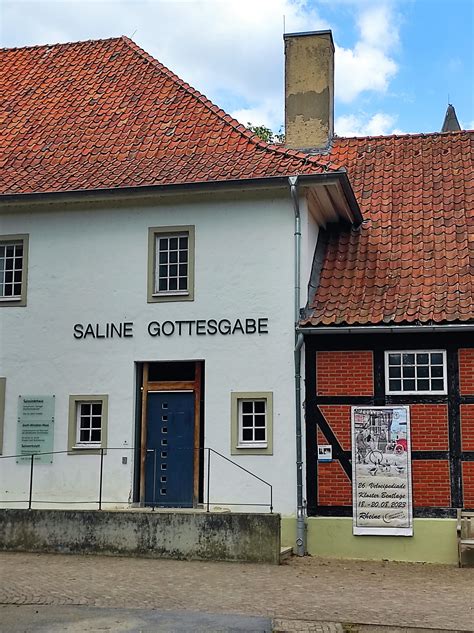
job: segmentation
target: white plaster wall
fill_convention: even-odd
[[[135,409],[134,362],[145,361],[201,359],[205,361],[205,443],[273,484],[275,509],[285,514],[294,514],[296,497],[294,412],[293,323],[294,244],[292,203],[287,192],[277,195],[220,199],[216,196],[177,202],[163,198],[147,204],[91,209],[75,205],[52,206],[48,211],[6,214],[0,217],[0,234],[23,233],[30,234],[27,308],[0,308],[0,374],[7,377],[3,455],[16,453],[16,424],[18,395],[56,394],[55,450],[67,450],[68,400],[70,394],[109,394],[108,446],[130,448],[134,441]],[[195,302],[146,303],[148,226],[196,225]],[[274,456],[230,456],[230,395],[232,391],[272,391],[274,395]],[[72,500],[80,502],[97,498],[99,457],[83,455],[55,455],[53,465],[35,465],[35,497],[61,502]],[[269,317],[268,335],[149,337],[146,324],[152,320],[228,318]],[[213,460],[211,500],[226,502],[257,503],[269,500],[265,487],[219,459]],[[130,453],[112,450],[105,456],[104,499],[126,502],[132,495],[133,466]],[[119,321],[134,321],[133,339],[75,340],[72,335],[74,323]],[[11,460],[0,460],[0,492],[4,500],[25,499],[28,491],[28,467]],[[309,262],[310,244],[305,236],[305,262]],[[122,457],[128,455],[128,465],[122,465]],[[308,229],[307,213],[303,233]]]

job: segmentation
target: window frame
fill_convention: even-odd
[[[4,430],[5,408],[6,386],[6,377],[1,376],[0,379],[0,455],[4,454],[3,453],[3,438]]]
[[[9,306],[13,307],[25,307],[27,304],[27,289],[28,267],[29,234],[11,234],[9,235],[0,235],[0,245],[4,245],[16,242],[18,243],[22,243],[23,248],[22,259],[22,267],[21,290],[20,295],[10,297],[1,295],[0,298],[0,307],[5,307]]]
[[[69,395],[69,413],[68,436],[68,454],[100,454],[101,450],[107,448],[108,401],[108,395],[104,394],[83,394],[79,395]],[[100,442],[82,442],[78,441],[79,425],[79,408],[81,404],[87,404],[102,403],[101,424],[101,438]]]
[[[172,226],[150,227],[148,231],[148,268],[147,291],[147,303],[164,302],[189,301],[194,301],[194,278],[195,256],[195,229],[194,225],[182,225],[180,226]],[[156,267],[157,249],[156,247],[157,241],[160,237],[169,237],[187,235],[188,241],[188,289],[185,291],[181,290],[156,292],[155,288],[157,265]]]
[[[231,392],[231,455],[273,455],[273,392]],[[242,403],[245,401],[262,401],[263,399],[266,403],[266,423],[265,427],[266,433],[266,441],[242,441]]]
[[[385,391],[387,395],[402,396],[408,395],[425,396],[435,396],[439,395],[443,396],[447,395],[447,351],[444,349],[410,349],[408,350],[385,350],[384,354],[385,384]],[[434,390],[430,389],[426,390],[394,390],[390,389],[389,380],[389,354],[401,354],[403,360],[403,354],[415,354],[415,363],[414,367],[418,366],[416,362],[416,354],[432,354],[435,353],[442,353],[443,361],[442,365],[443,369],[443,390]],[[431,358],[428,366],[430,369],[430,375],[428,380],[431,380]],[[400,368],[404,366],[402,361]],[[416,374],[413,380],[417,380]],[[403,377],[399,379],[404,380]]]

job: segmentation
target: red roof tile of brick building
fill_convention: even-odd
[[[304,325],[377,324],[406,323],[437,323],[474,320],[474,185],[473,160],[474,132],[464,132],[359,138],[335,138],[330,158],[346,167],[365,220],[361,227],[346,231],[336,227],[328,231],[328,244],[317,291]]]
[[[55,45],[0,50],[0,81],[3,87],[0,102],[0,194],[39,193],[233,180],[323,172],[332,169],[327,156],[315,158],[299,152],[268,145],[151,57],[126,37],[112,39]]]

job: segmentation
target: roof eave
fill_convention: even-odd
[[[139,196],[147,197],[157,195],[179,193],[194,193],[218,190],[240,189],[244,187],[264,188],[278,186],[286,189],[288,185],[288,177],[296,174],[290,173],[286,175],[229,180],[206,181],[136,186],[130,187],[106,188],[19,193],[0,195],[0,206],[5,206],[22,204],[47,203],[58,201],[92,199],[96,200],[116,198],[131,198]],[[343,172],[334,172],[330,173],[314,174],[307,176],[298,174],[298,180],[303,180],[308,184],[326,184],[331,181],[340,182],[344,188],[343,181],[348,176]]]
[[[412,325],[408,324],[392,325],[378,325],[340,326],[298,326],[297,332],[306,335],[351,334],[364,334],[411,333],[449,332],[459,332],[474,331],[474,321],[464,323],[432,324],[422,324]]]
[[[300,184],[308,186],[310,190],[309,195],[309,204],[313,206],[316,210],[314,215],[319,217],[321,223],[324,227],[328,222],[340,221],[347,222],[357,227],[362,223],[363,217],[358,203],[354,193],[346,171],[343,169],[318,175],[303,175],[299,176],[299,180]]]

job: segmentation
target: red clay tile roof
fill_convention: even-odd
[[[54,45],[0,50],[0,80],[2,87],[0,102],[0,194],[34,193],[234,180],[325,172],[334,168],[327,157],[314,158],[302,153],[266,144],[125,37],[113,39]]]
[[[350,231],[331,229],[317,291],[311,305],[310,316],[301,323],[307,325],[434,323],[474,320],[474,181],[473,164],[474,132],[463,131],[454,133],[363,138],[335,138],[330,158],[345,165],[365,221],[361,227]]]

